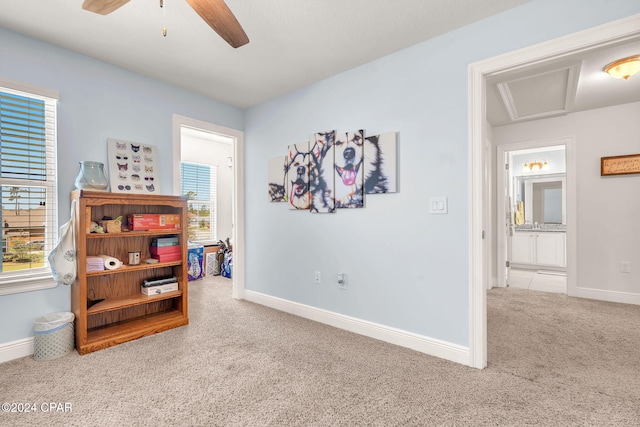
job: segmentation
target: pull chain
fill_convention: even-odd
[[[160,6],[160,7],[162,10],[162,23],[163,21],[162,30],[162,34],[165,38],[167,34],[167,30],[165,25],[166,19],[165,20],[166,16],[164,6],[164,2],[163,0],[159,0]]]

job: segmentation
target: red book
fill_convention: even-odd
[[[181,252],[181,248],[180,244],[175,246],[161,246],[163,247],[151,246],[150,249],[150,253],[153,255],[161,255],[178,254],[178,256]]]
[[[177,261],[181,260],[181,253],[174,253],[176,254],[169,253],[171,254],[166,254],[152,255],[152,258],[156,259],[160,262],[168,262]]]

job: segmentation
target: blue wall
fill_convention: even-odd
[[[250,109],[242,111],[80,55],[0,29],[0,76],[60,91],[59,116],[60,222],[68,218],[68,197],[80,160],[106,161],[106,139],[111,137],[157,144],[162,167],[171,170],[171,117],[174,113],[236,129],[245,129],[246,288],[252,290],[454,343],[468,346],[468,92],[468,64],[640,12],[638,0],[533,0],[521,6],[309,86]],[[316,215],[288,210],[284,205],[267,203],[267,163],[270,158],[285,154],[287,145],[305,141],[311,133],[328,129],[349,130],[363,128],[369,133],[399,131],[400,194],[367,196],[365,209],[342,210],[332,215]],[[69,309],[69,288],[62,288],[0,297],[0,344],[30,336],[33,319],[44,313]],[[447,195],[450,209],[447,215],[428,215],[428,198]],[[333,276],[340,271],[349,274],[349,290],[339,291]],[[323,272],[323,284],[313,284],[313,271]],[[160,181],[165,193],[172,185],[170,175]]]
[[[163,194],[172,194],[172,127],[173,113],[236,129],[243,129],[243,114],[241,110],[73,52],[14,33],[0,27],[0,77],[59,91],[58,116],[58,159],[59,223],[65,223],[69,217],[69,195],[79,168],[78,161],[91,160],[107,163],[107,137],[157,145],[160,167],[168,172],[161,175],[160,183]],[[46,313],[70,310],[70,289],[67,285],[47,290],[0,296],[0,344],[32,336],[32,325],[35,318]]]
[[[468,64],[640,12],[640,1],[537,0],[322,81],[248,110],[245,116],[246,166],[246,205],[260,207],[246,211],[246,289],[313,306],[464,346],[468,345],[469,228],[468,201]],[[285,205],[266,202],[267,163],[269,159],[286,153],[287,145],[304,141],[314,132],[332,129],[343,131],[362,128],[369,134],[399,131],[400,194],[367,196],[365,209],[342,210],[328,216],[288,210]],[[428,215],[428,200],[434,196],[447,196],[448,215]],[[334,277],[339,271],[349,274],[348,291],[339,290]],[[313,271],[322,272],[323,284],[313,282]]]

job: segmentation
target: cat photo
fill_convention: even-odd
[[[107,144],[109,173],[111,188],[111,192],[117,193],[154,194],[162,194],[160,190],[160,184],[158,181],[160,177],[157,165],[157,147],[153,145],[128,141],[124,141],[115,139],[107,139]]]

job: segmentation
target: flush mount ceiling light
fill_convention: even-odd
[[[541,162],[536,161],[530,162],[526,162],[523,167],[523,172],[528,172],[544,170],[548,170],[549,166],[545,159]]]
[[[613,77],[626,80],[640,71],[640,55],[636,55],[624,58],[615,61],[607,65],[604,69],[604,71]]]

